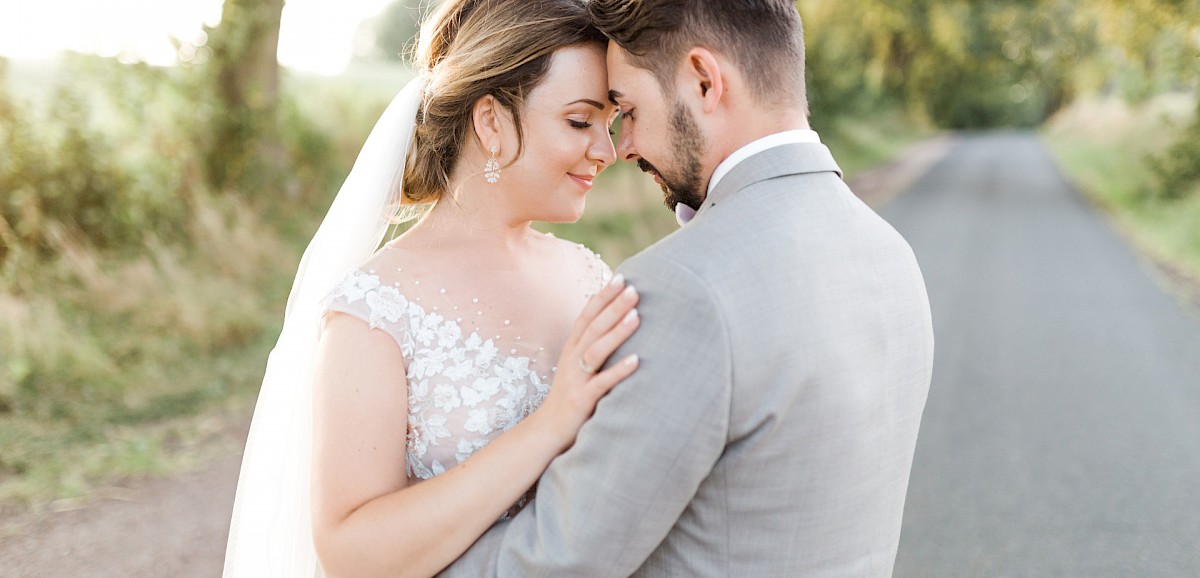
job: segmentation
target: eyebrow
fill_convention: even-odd
[[[582,103],[590,105],[602,111],[605,107],[605,105],[597,101],[589,99],[580,99],[567,104],[570,106],[578,103]]]
[[[624,94],[618,91],[614,90],[609,90],[608,94],[610,102],[615,105],[617,105],[617,99],[624,97]]]

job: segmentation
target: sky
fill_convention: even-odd
[[[169,65],[175,62],[175,51],[169,39],[173,36],[186,42],[197,43],[203,40],[202,24],[215,25],[220,21],[222,0],[0,0],[0,56],[19,59],[48,59],[65,50],[93,53],[130,60],[139,60],[158,65]],[[378,14],[392,0],[287,0],[284,8],[278,57],[281,64],[292,69],[322,74],[336,74],[344,70],[353,53],[355,34],[362,20]]]

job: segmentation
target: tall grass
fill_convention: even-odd
[[[217,200],[193,203],[189,248],[150,241],[141,254],[117,259],[66,235],[55,241],[54,255],[22,274],[23,283],[0,289],[0,492],[0,501],[36,502],[84,494],[90,485],[133,475],[164,472],[174,460],[188,457],[170,452],[172,441],[194,435],[187,419],[209,410],[228,410],[244,404],[255,387],[272,333],[277,330],[282,289],[280,282],[297,260],[275,234],[267,234],[261,218],[248,207],[221,207]]]
[[[1043,132],[1045,141],[1068,175],[1082,191],[1108,212],[1144,251],[1173,272],[1191,280],[1192,285],[1200,284],[1200,184],[1194,183],[1164,195],[1153,164],[1176,139],[1181,129],[1191,121],[1196,102],[1191,94],[1163,94],[1135,107],[1113,98],[1082,100],[1050,119]]]
[[[213,191],[203,182],[195,139],[205,104],[194,99],[180,71],[130,67],[82,57],[25,79],[18,71],[0,93],[0,109],[9,115],[0,130],[0,363],[0,507],[42,507],[54,500],[77,498],[127,477],[160,474],[196,463],[219,448],[233,445],[260,383],[266,356],[278,332],[288,288],[302,249],[370,127],[391,96],[391,88],[355,86],[309,91],[314,80],[293,77],[283,114],[286,144],[294,165],[291,178],[263,191]],[[89,208],[78,205],[81,198],[92,199],[92,220],[76,219]],[[98,171],[115,177],[102,182],[92,178]]]

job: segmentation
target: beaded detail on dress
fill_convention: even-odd
[[[538,408],[549,392],[563,336],[539,335],[538,324],[504,317],[505,308],[480,297],[466,296],[462,287],[430,287],[434,284],[424,275],[406,275],[404,267],[382,267],[388,262],[381,252],[364,267],[350,271],[325,300],[325,311],[346,313],[365,321],[370,328],[385,331],[397,342],[405,364],[408,392],[408,422],[406,446],[406,466],[409,479],[430,479],[464,460]],[[576,316],[586,300],[608,281],[612,272],[594,253],[578,245],[582,252],[575,268],[580,282],[567,285],[576,293],[563,300]],[[563,317],[566,328],[554,323],[564,337],[570,321]]]

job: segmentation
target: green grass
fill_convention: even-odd
[[[1200,281],[1200,186],[1196,186],[1180,200],[1165,200],[1154,194],[1157,180],[1146,159],[1163,152],[1180,126],[1184,125],[1190,110],[1190,99],[1181,95],[1165,95],[1135,108],[1116,101],[1082,101],[1050,121],[1043,132],[1043,138],[1064,171],[1077,187],[1113,218],[1118,227],[1129,235],[1135,244],[1153,259],[1194,284]]]
[[[118,257],[67,242],[56,256],[28,266],[20,276],[32,291],[18,286],[0,287],[0,503],[38,509],[55,500],[85,496],[93,489],[132,477],[164,474],[195,465],[244,421],[280,322],[287,284],[280,281],[294,270],[296,257],[255,218],[245,217],[239,222],[209,222],[211,236],[187,252],[173,247],[148,247],[144,255]]]
[[[97,79],[102,71],[113,81],[148,78],[110,64],[81,79],[65,69],[15,69],[7,79],[13,101],[29,112],[33,137],[15,141],[20,152],[39,150],[25,144],[62,130],[71,121],[55,117],[35,95],[53,93],[57,82],[79,92],[80,105],[101,146],[86,154],[59,157],[63,174],[85,179],[96,158],[129,175],[127,191],[154,193],[181,212],[170,239],[145,230],[139,243],[107,248],[96,245],[89,230],[60,225],[48,211],[36,222],[48,246],[13,244],[11,230],[0,242],[0,509],[42,509],[57,500],[86,497],[94,490],[133,477],[161,475],[194,466],[219,447],[234,448],[225,438],[241,429],[255,397],[267,356],[281,325],[283,307],[304,239],[310,237],[333,192],[317,177],[291,190],[258,192],[258,199],[209,191],[197,171],[188,123],[172,124],[198,105],[167,90],[169,80],[152,80],[162,97],[143,108],[116,107]],[[296,107],[327,105],[346,117],[339,128],[366,136],[359,118],[378,114],[387,100],[357,86],[338,95],[297,89]],[[319,178],[357,152],[353,150],[333,149],[326,166],[302,167]],[[33,211],[45,211],[45,180],[30,176],[41,202],[25,205]],[[0,162],[0,176],[33,175],[24,165]],[[319,145],[326,140],[317,127],[312,138]]]

